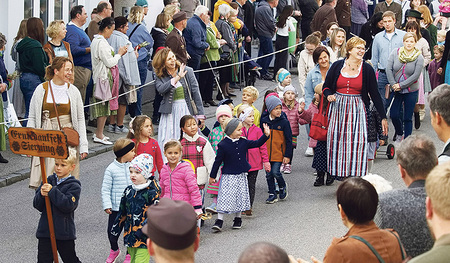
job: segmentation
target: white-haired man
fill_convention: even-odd
[[[195,70],[199,70],[200,66],[201,57],[204,55],[205,51],[209,49],[209,45],[206,40],[206,24],[209,20],[208,9],[206,6],[200,5],[195,9],[193,16],[187,21],[187,25],[183,32],[184,37],[186,42],[186,48],[187,52],[190,56],[190,58],[187,64]]]

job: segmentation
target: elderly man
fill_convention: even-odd
[[[194,263],[194,255],[198,248],[200,239],[199,234],[199,230],[197,226],[197,216],[192,206],[186,202],[177,200],[173,200],[166,198],[161,198],[159,202],[151,207],[147,212],[147,224],[142,228],[142,232],[148,237],[147,242],[147,246],[149,253],[154,259],[156,263],[166,262],[177,263]]]
[[[259,57],[268,54],[273,53],[273,46],[272,39],[275,33],[276,29],[276,21],[273,14],[273,8],[277,7],[278,3],[278,0],[269,0],[265,1],[261,1],[255,12],[255,28],[259,38],[260,44],[258,55]],[[262,72],[262,78],[266,80],[272,80],[273,76],[270,75],[268,71],[271,60],[272,62],[273,55],[258,59],[257,63],[262,67],[261,74]]]
[[[448,262],[450,257],[450,196],[448,192],[450,188],[450,162],[438,166],[430,172],[427,178],[425,186],[427,194],[426,201],[426,218],[431,232],[435,240],[433,248],[429,251],[409,261],[411,263],[423,263],[427,262],[440,263]]]
[[[166,39],[166,46],[170,48],[180,62],[187,65],[188,58],[189,56],[186,49],[186,43],[185,39],[183,35],[183,31],[187,25],[187,17],[185,11],[180,11],[173,16],[173,20],[174,28],[169,34]]]
[[[87,32],[91,41],[93,40],[94,35],[98,34],[99,30],[99,27],[98,22],[102,20],[107,17],[111,17],[113,11],[112,6],[109,2],[102,1],[98,3],[97,8],[97,14],[94,18],[89,24]]]
[[[444,148],[438,159],[440,164],[450,161],[450,109],[449,105],[450,97],[450,85],[446,84],[441,84],[432,91],[428,97],[429,107],[430,105],[431,124],[437,135],[440,140],[445,143]]]
[[[381,228],[392,228],[396,230],[400,237],[408,256],[414,257],[423,253],[431,249],[433,242],[429,231],[427,227],[425,215],[425,181],[429,173],[437,164],[436,150],[434,144],[427,136],[413,134],[401,142],[400,146],[396,151],[398,165],[401,177],[407,187],[406,189],[396,189],[379,194],[379,201],[377,213],[375,217],[375,223]]]
[[[312,32],[319,31],[322,33],[322,42],[327,36],[327,25],[332,22],[338,22],[336,15],[335,8],[337,4],[337,0],[324,0],[323,3],[324,3],[315,13],[313,17],[310,25],[311,29]],[[306,36],[303,37],[306,38]]]
[[[194,15],[187,22],[186,27],[184,31],[184,38],[186,42],[186,49],[190,57],[187,64],[195,70],[198,70],[200,67],[200,62],[202,57],[205,53],[205,51],[209,49],[209,45],[206,41],[206,24],[209,20],[208,9],[206,6],[200,5],[195,9]],[[197,81],[198,79],[198,73],[196,73]]]

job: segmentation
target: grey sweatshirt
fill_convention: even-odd
[[[271,38],[274,36],[276,28],[275,23],[276,25],[276,21],[273,15],[273,11],[269,4],[265,1],[261,1],[255,12],[255,28],[259,36],[269,37]]]
[[[401,93],[406,93],[413,92],[419,89],[419,84],[417,81],[422,71],[424,63],[424,57],[420,54],[415,61],[404,64],[399,61],[398,53],[398,49],[394,49],[390,54],[386,68],[386,74],[390,85],[394,85],[398,82],[401,88]]]

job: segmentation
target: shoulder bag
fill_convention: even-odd
[[[319,113],[314,114],[312,118],[309,136],[314,139],[320,141],[325,141],[327,140],[328,120],[328,111],[330,103],[329,102],[325,114],[323,111],[323,102],[324,94],[322,94],[320,105]]]
[[[190,103],[193,111],[192,114],[195,115],[193,116],[198,115],[198,109],[196,104],[192,97],[192,96],[189,84],[188,83],[188,79],[187,81],[186,76],[183,77],[185,84],[186,82],[186,88],[188,92],[189,98]],[[187,72],[186,74],[188,74]]]
[[[58,112],[55,101],[54,96],[51,85],[50,80],[49,83],[49,87],[51,94],[55,111],[56,113],[59,129],[64,132],[67,138],[67,144],[72,147],[77,147],[79,144],[79,134],[75,129],[68,127],[66,127],[62,128],[61,125]]]

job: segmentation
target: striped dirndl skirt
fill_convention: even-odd
[[[336,93],[336,101],[332,103],[329,112],[329,124],[327,138],[328,160],[328,172],[337,179],[352,176],[365,176],[367,169],[367,160],[368,156],[367,139],[367,121],[365,105],[362,99],[361,95],[351,95]]]
[[[247,177],[247,173],[246,172],[239,174],[222,174],[220,183],[218,196],[217,203],[217,211],[221,213],[236,213],[248,210],[251,208],[250,203],[249,191]]]

